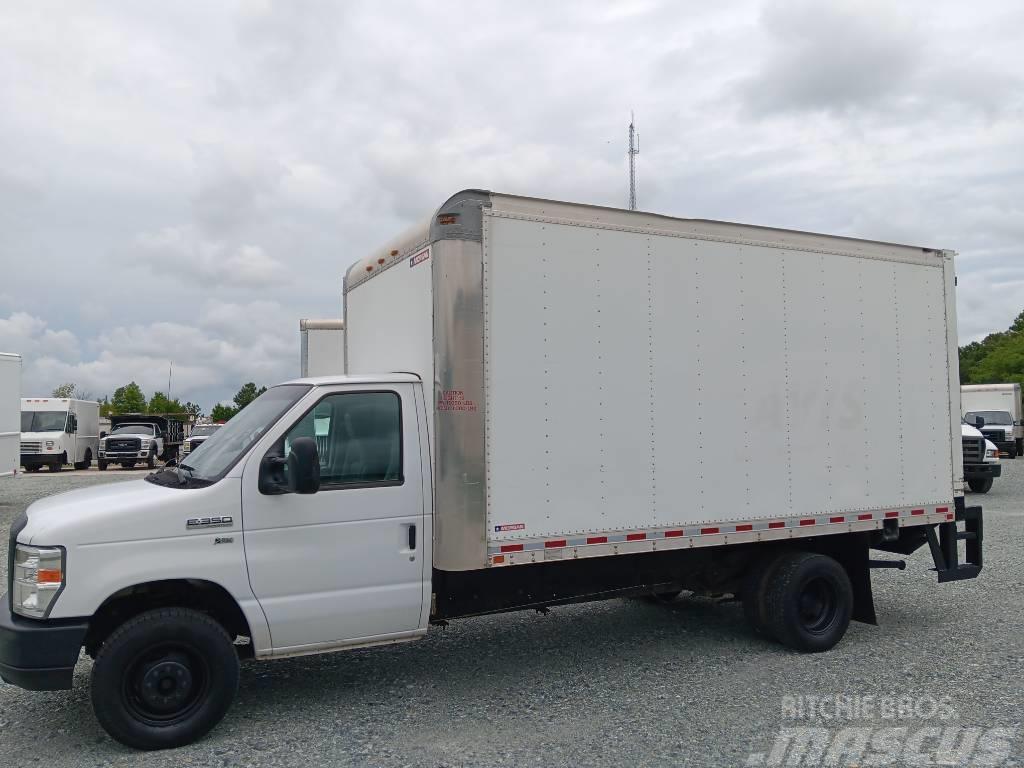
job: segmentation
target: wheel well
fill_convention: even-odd
[[[220,623],[233,638],[248,638],[251,642],[236,645],[241,656],[252,656],[251,631],[244,614],[233,597],[221,586],[209,581],[193,579],[176,579],[150,582],[131,586],[118,591],[106,599],[92,617],[83,644],[88,654],[93,657],[107,637],[121,624],[139,614],[155,608],[182,607],[201,611]]]

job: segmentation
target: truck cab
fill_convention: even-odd
[[[967,424],[975,426],[985,438],[995,444],[1001,453],[1005,454],[1010,458],[1015,458],[1017,454],[1016,441],[1014,435],[1015,423],[1010,411],[985,410],[967,411],[964,416],[964,420]]]
[[[130,469],[139,463],[144,463],[150,468],[154,468],[158,458],[166,461],[177,458],[178,450],[182,443],[182,423],[176,419],[159,415],[128,414],[111,417],[111,431],[100,442],[98,468],[105,471],[112,462]]]
[[[965,421],[961,426],[964,476],[969,488],[976,493],[986,493],[991,489],[994,479],[1001,475],[1000,451],[996,445],[985,437],[981,431]]]
[[[223,425],[216,423],[198,424],[193,427],[187,439],[183,442],[182,449],[182,455],[187,456],[201,445]]]
[[[21,465],[29,472],[35,472],[45,465],[52,471],[60,471],[65,464],[72,463],[75,469],[87,469],[98,454],[98,402],[65,398],[22,398],[21,403]]]

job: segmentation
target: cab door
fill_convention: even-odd
[[[371,391],[350,386],[316,388],[301,415],[284,418],[246,462],[242,481],[244,542],[251,586],[267,618],[275,654],[384,639],[426,631],[421,619],[431,571],[423,556],[425,502],[421,458],[421,418],[413,384],[390,384]],[[314,437],[318,448],[321,476],[320,490],[314,494],[268,493],[259,489],[260,466],[265,457],[287,457],[291,442],[298,437]]]

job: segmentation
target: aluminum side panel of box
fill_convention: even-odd
[[[439,240],[432,245],[434,313],[434,371],[433,394],[435,506],[434,564],[438,569],[455,571],[483,568],[487,563],[486,536],[486,487],[484,449],[484,325],[482,274],[482,244],[471,240]]]

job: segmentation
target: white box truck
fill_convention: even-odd
[[[874,623],[870,568],[902,565],[898,559],[872,560],[871,549],[906,555],[927,544],[940,582],[977,577],[982,565],[982,510],[964,505],[952,252],[468,191],[453,196],[427,222],[350,267],[346,280],[347,374],[297,380],[272,388],[228,422],[184,463],[136,480],[36,502],[11,529],[12,599],[0,613],[0,676],[24,688],[69,688],[81,646],[93,657],[92,698],[99,721],[115,739],[143,749],[194,741],[219,721],[233,699],[240,658],[267,659],[418,639],[432,626],[462,617],[628,596],[668,599],[683,591],[737,594],[754,628],[795,650],[824,652],[841,639],[851,619]]]
[[[344,321],[340,319],[319,320],[307,319],[300,319],[300,376],[309,377],[344,374]]]
[[[94,401],[50,397],[46,398],[21,398],[21,463],[27,472],[34,472],[46,465],[51,471],[59,471],[67,464],[72,464],[75,469],[87,469],[99,454],[99,403]]]
[[[0,353],[0,477],[12,476],[17,473],[20,463],[20,397],[22,360],[20,355],[12,353]]]
[[[980,429],[983,435],[1011,458],[1024,454],[1024,416],[1020,383],[1004,383],[1000,384],[961,385],[961,406],[965,420],[971,425],[978,425],[980,419]]]

